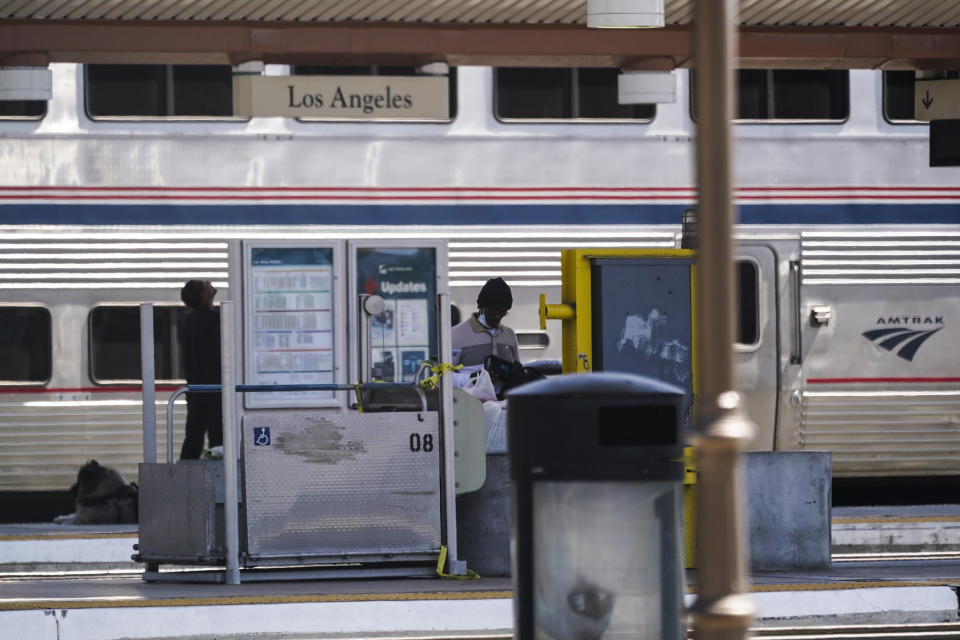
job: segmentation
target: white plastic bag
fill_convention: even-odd
[[[460,369],[454,371],[450,374],[453,388],[458,389],[463,389],[470,381],[471,376],[475,373],[483,369],[483,365],[474,365],[472,366],[465,366]]]
[[[505,407],[507,401],[488,401],[483,404],[484,416],[486,431],[486,451],[488,454],[493,453],[507,453],[507,412]]]
[[[461,389],[483,402],[496,400],[496,393],[491,379],[489,374],[486,370],[481,369],[468,380]]]

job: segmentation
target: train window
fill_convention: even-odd
[[[290,68],[293,75],[326,75],[395,76],[408,76],[425,75],[421,67],[409,66],[365,65],[341,66],[306,65],[296,65]],[[447,76],[448,80],[449,112],[449,120],[453,120],[456,116],[457,110],[457,79],[456,68],[448,68]],[[299,118],[304,121],[321,120],[320,118]],[[437,75],[432,73],[428,75]]]
[[[2,306],[0,310],[0,384],[29,384],[44,383],[50,379],[52,366],[51,345],[51,315],[47,309],[39,307],[18,307]]]
[[[915,116],[915,99],[914,88],[916,77],[915,71],[910,70],[906,71],[883,71],[883,111],[885,119],[892,123],[917,123]],[[946,78],[960,78],[960,71],[949,71],[942,75]]]
[[[736,262],[736,274],[738,289],[737,334],[736,343],[750,346],[759,342],[759,272],[755,262],[744,260]]]
[[[0,119],[33,119],[37,120],[41,119],[46,115],[47,103],[45,100],[0,100]]]
[[[849,75],[847,70],[765,70],[739,69],[736,74],[737,92],[736,119],[743,121],[843,121],[849,116]],[[691,70],[691,115],[697,120],[695,92],[695,73]]]
[[[497,118],[506,121],[553,120],[574,120],[651,121],[656,113],[656,105],[619,105],[618,100],[618,80],[619,70],[614,68],[497,68],[494,75],[495,93],[495,113]]]
[[[191,117],[233,117],[232,67],[228,65],[112,65],[86,64],[86,98],[87,112],[91,118],[130,117],[162,118]]]
[[[140,309],[138,305],[111,306],[97,306],[89,313],[89,339],[91,378],[96,382],[139,382],[141,378],[140,329]],[[154,311],[155,379],[160,380],[184,379],[177,336],[178,323],[188,309],[184,306],[166,306],[156,305]]]
[[[883,71],[883,101],[884,117],[889,121],[894,122],[915,121],[914,106],[914,89],[915,71]]]

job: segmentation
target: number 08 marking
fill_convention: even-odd
[[[423,435],[416,433],[411,433],[409,438],[410,450],[413,452],[418,452],[422,451],[427,453],[432,452],[434,447],[433,440],[433,435],[428,433]]]

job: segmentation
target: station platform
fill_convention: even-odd
[[[198,639],[351,638],[507,638],[513,633],[511,578],[486,576],[475,580],[447,580],[438,578],[294,580],[278,582],[245,582],[239,585],[200,583],[145,583],[139,578],[142,567],[129,560],[136,538],[135,527],[36,525],[0,525],[0,637],[60,640],[192,638]],[[959,624],[957,588],[960,583],[960,505],[935,508],[836,509],[833,522],[834,560],[829,570],[752,573],[750,592],[758,611],[753,627],[759,632],[808,626],[882,624]],[[696,597],[696,571],[687,571],[687,604]]]

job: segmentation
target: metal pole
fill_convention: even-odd
[[[238,440],[234,410],[236,394],[234,379],[234,322],[232,302],[225,301],[220,304],[221,324],[221,371],[222,383],[223,455],[225,490],[224,496],[226,584],[240,584],[239,567],[238,482]]]
[[[143,463],[156,463],[157,456],[156,445],[156,407],[154,335],[153,312],[153,303],[141,303],[140,307],[141,353],[142,397]]]
[[[698,463],[697,599],[693,606],[693,637],[699,640],[737,640],[748,637],[748,628],[756,609],[746,593],[746,559],[742,503],[743,487],[738,455],[752,435],[753,427],[743,409],[740,396],[734,391],[733,352],[735,317],[732,232],[733,212],[731,193],[731,122],[734,101],[733,68],[737,2],[733,0],[698,0],[695,29],[696,100],[699,119],[697,137],[697,174],[699,197],[697,288],[700,405],[696,440]],[[711,318],[708,331],[704,319]]]
[[[448,573],[461,575],[466,573],[466,561],[459,560],[457,539],[454,443],[452,387],[451,375],[441,375],[439,389],[439,427],[443,446],[442,471],[442,481],[448,567]],[[452,359],[451,348],[451,337],[450,298],[449,293],[438,293],[436,297],[438,329],[438,348],[440,363],[450,363]]]

